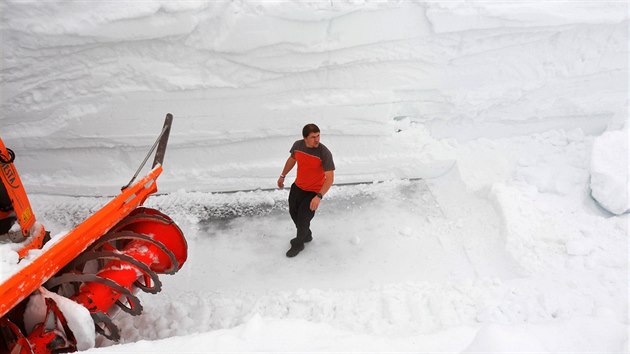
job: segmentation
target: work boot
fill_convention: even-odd
[[[309,229],[309,232],[305,240],[303,241],[306,243],[311,242],[313,240],[312,233]]]
[[[295,243],[297,244],[292,244],[290,249],[286,252],[286,256],[290,258],[294,257],[297,255],[304,249],[304,245],[299,243]]]

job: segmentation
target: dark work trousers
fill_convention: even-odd
[[[2,183],[0,183],[0,212],[4,212],[1,214],[5,214],[7,212],[12,212],[13,208],[10,198],[7,191]],[[11,228],[15,222],[16,218],[13,212],[12,215],[3,217],[4,218],[0,219],[0,235],[7,233]]]
[[[310,201],[316,196],[315,192],[301,190],[294,182],[291,187],[288,201],[289,205],[289,211],[292,219],[297,229],[297,237],[291,240],[291,245],[302,245],[310,240],[312,236],[310,229],[310,223],[316,212],[310,210]]]

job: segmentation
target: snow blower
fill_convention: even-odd
[[[159,211],[142,206],[148,196],[157,191],[157,179],[160,174],[173,118],[172,114],[167,114],[162,131],[142,164],[132,179],[115,198],[66,234],[52,239],[35,217],[23,185],[13,163],[17,155],[0,141],[0,242],[7,239],[18,244],[16,271],[0,281],[0,352],[13,354],[70,352],[89,348],[97,333],[116,342],[120,337],[119,330],[111,317],[121,310],[137,316],[142,309],[136,294],[138,290],[156,294],[162,287],[157,274],[172,274],[179,270],[187,258],[187,244],[181,230],[170,218]],[[74,326],[71,319],[84,312],[94,325],[86,341],[76,329],[80,324]],[[155,150],[152,171],[134,183],[143,166]]]

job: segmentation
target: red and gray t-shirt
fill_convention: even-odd
[[[331,152],[324,145],[320,143],[317,148],[308,148],[304,140],[299,140],[295,142],[290,150],[291,156],[296,160],[298,165],[295,183],[299,188],[306,191],[319,192],[325,180],[325,176],[324,172],[335,170],[335,166]]]

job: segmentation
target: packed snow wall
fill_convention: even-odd
[[[521,135],[569,126],[597,135],[608,129],[619,129],[627,118],[628,66],[628,5],[623,2],[546,2],[542,1],[478,2],[401,1],[384,2],[340,1],[302,3],[246,1],[146,1],[121,5],[108,2],[55,2],[3,1],[0,5],[1,66],[0,131],[5,142],[16,151],[18,166],[30,191],[84,195],[114,194],[131,176],[159,132],[164,115],[169,111],[176,116],[160,186],[166,192],[181,189],[207,191],[273,187],[292,142],[299,139],[302,125],[315,121],[322,129],[322,141],[335,152],[338,181],[439,176],[453,164],[452,140]]]

